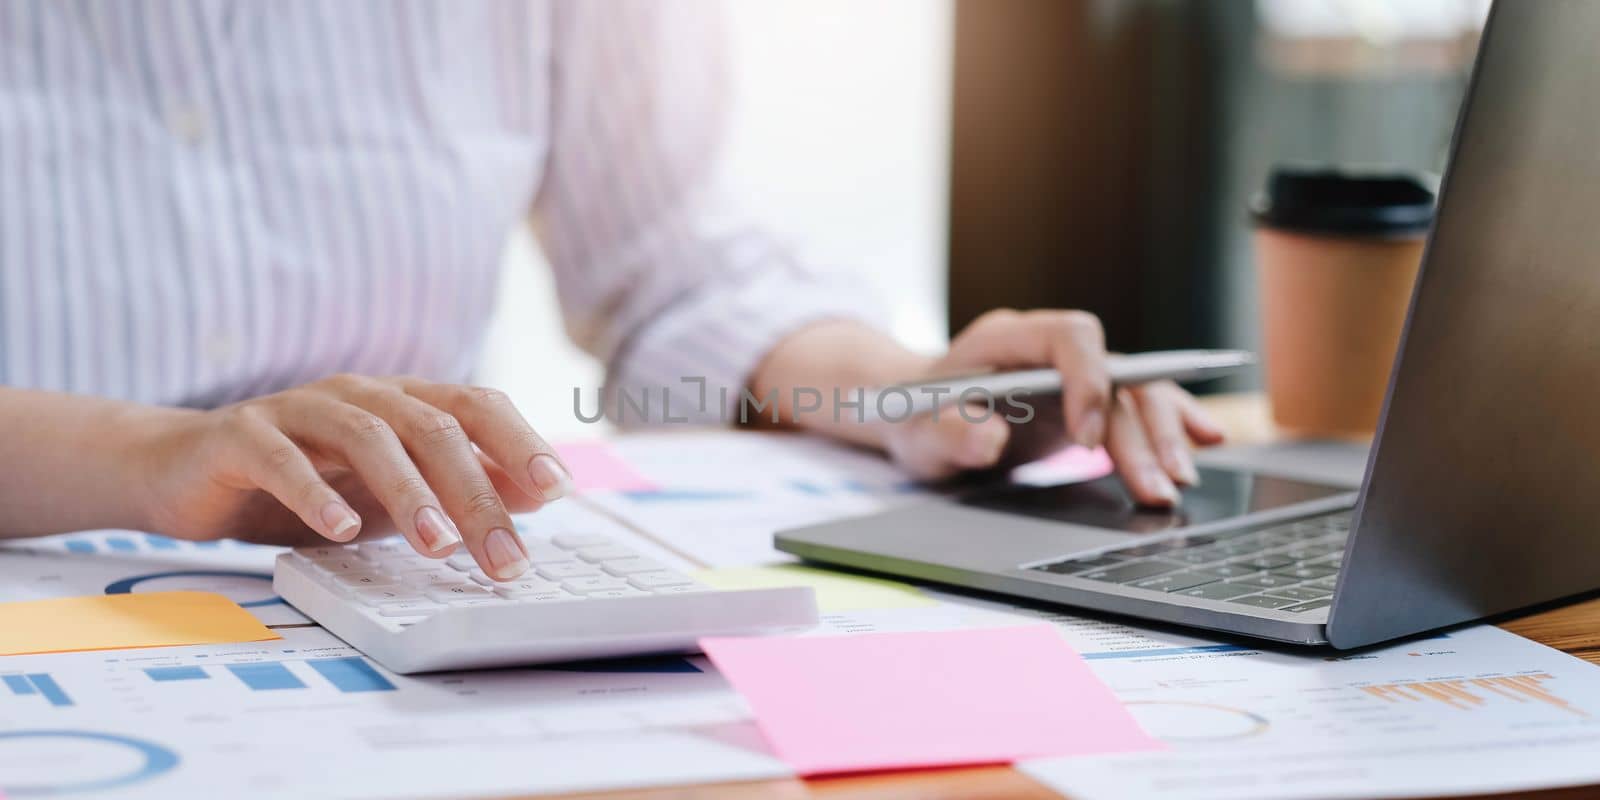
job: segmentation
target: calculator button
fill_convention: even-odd
[[[386,617],[417,617],[430,614],[440,609],[444,606],[421,599],[408,601],[389,603],[378,606],[377,610],[380,615]]]
[[[372,562],[372,569],[397,573],[420,570],[431,570],[443,567],[438,561],[424,558],[415,554],[403,554],[401,555],[386,555]]]
[[[637,572],[628,576],[628,582],[637,588],[654,590],[670,586],[677,586],[691,584],[692,580],[683,575],[668,571]]]
[[[539,575],[547,579],[555,580],[591,576],[597,576],[601,574],[599,569],[589,564],[576,562],[566,562],[540,565],[534,567]]]
[[[650,593],[631,587],[624,587],[593,592],[586,594],[587,599],[613,599],[637,596],[648,596]]]
[[[493,594],[489,590],[475,584],[460,584],[453,586],[440,586],[427,589],[426,594],[430,600],[443,603],[452,603],[468,599],[483,598]]]
[[[327,545],[323,546],[297,548],[293,551],[302,557],[312,560],[348,558],[352,555],[353,546]]]
[[[391,603],[420,600],[424,598],[421,593],[413,590],[409,587],[393,586],[391,587],[376,587],[357,589],[352,593],[356,598],[369,605],[381,605]]]
[[[463,574],[447,569],[441,570],[429,570],[409,572],[399,576],[402,582],[407,585],[425,588],[435,586],[448,586],[466,584],[470,583],[469,578]]]
[[[564,534],[554,536],[551,540],[557,547],[568,550],[590,547],[597,547],[612,544],[611,539],[602,535],[588,534]]]
[[[347,572],[336,575],[336,579],[341,585],[355,589],[395,585],[400,583],[399,579],[393,575],[371,572]]]
[[[356,553],[359,557],[371,561],[377,561],[389,556],[409,555],[415,552],[409,545],[402,540],[385,540],[365,543],[357,546]]]
[[[452,568],[460,571],[467,572],[477,568],[477,565],[471,554],[464,550],[451,554],[444,562]]]
[[[637,553],[630,548],[617,545],[604,545],[598,546],[581,548],[576,551],[579,558],[587,562],[595,563],[636,557]]]
[[[561,585],[567,590],[582,594],[590,594],[594,592],[628,587],[628,583],[623,579],[611,576],[601,575],[577,577],[562,581]]]
[[[570,601],[575,601],[585,599],[584,597],[561,589],[527,594],[520,594],[507,599],[519,603],[540,603]]]
[[[491,586],[496,581],[480,569],[475,569],[466,574],[474,582],[486,586]]]
[[[514,582],[494,584],[492,588],[499,595],[510,598],[552,591],[562,591],[560,584],[542,579],[525,577]]]
[[[371,570],[372,565],[351,555],[340,556],[340,557],[321,559],[313,561],[318,570],[326,574],[333,575],[358,572],[366,572]]]
[[[607,561],[601,564],[602,568],[611,575],[625,576],[637,573],[662,571],[666,569],[665,565],[652,559],[640,557],[629,558]]]
[[[525,540],[524,544],[530,564],[537,565],[549,563],[568,562],[575,560],[574,554],[557,547],[548,541],[538,540]]]
[[[707,591],[711,590],[709,586],[692,582],[687,584],[682,584],[658,587],[653,590],[655,594],[674,594]]]

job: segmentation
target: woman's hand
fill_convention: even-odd
[[[449,555],[462,542],[488,575],[505,581],[527,570],[528,557],[509,515],[559,499],[571,489],[568,474],[548,444],[537,434],[502,393],[488,389],[431,383],[411,378],[373,378],[343,375],[211,411],[174,413],[130,450],[146,485],[146,528],[188,539],[238,538],[272,544],[305,544],[322,539],[345,543],[361,535],[400,531],[420,554],[437,558]]]
[[[1223,433],[1188,393],[1169,381],[1113,390],[1106,372],[1103,332],[1096,316],[1082,311],[998,311],[986,313],[961,332],[953,341],[947,354],[925,368],[923,379],[993,369],[1053,367],[1061,372],[1064,386],[1061,409],[1034,407],[1035,419],[1015,426],[1004,419],[1004,403],[993,413],[981,405],[964,416],[953,408],[888,427],[884,444],[892,456],[914,474],[925,479],[944,478],[961,471],[1032,460],[1073,441],[1087,447],[1105,445],[1126,485],[1139,503],[1166,507],[1178,502],[1177,485],[1192,485],[1199,481],[1190,446],[1220,443]]]
[[[1046,310],[1022,312],[1002,310],[985,314],[956,336],[945,356],[934,360],[908,351],[886,335],[859,323],[843,320],[822,321],[796,331],[773,348],[751,377],[750,388],[757,397],[775,397],[779,416],[790,425],[883,450],[915,476],[932,481],[963,472],[1034,460],[1073,442],[1090,447],[1105,445],[1136,501],[1163,507],[1178,501],[1177,485],[1192,485],[1199,479],[1189,447],[1219,443],[1223,434],[1189,394],[1167,381],[1113,392],[1106,370],[1104,340],[1099,321],[1087,312]],[[981,371],[1053,367],[1062,373],[1064,389],[1060,405],[1040,406],[1034,397],[1034,420],[1014,425],[1003,419],[1008,412],[1003,404],[991,415],[986,407],[973,408],[965,417],[954,407],[906,421],[863,424],[845,409],[801,410],[794,398],[801,387],[828,396],[830,386],[848,392],[856,387],[911,383]]]

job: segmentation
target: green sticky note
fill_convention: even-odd
[[[693,576],[698,580],[717,589],[745,589],[808,586],[815,590],[819,609],[823,613],[870,609],[914,608],[937,605],[937,601],[927,596],[914,586],[893,581],[796,565],[772,565],[767,566],[718,568],[701,571]]]

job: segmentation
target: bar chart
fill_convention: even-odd
[[[151,555],[262,549],[271,551],[276,549],[241,541],[194,541],[180,540],[156,534],[127,531],[97,531],[50,538],[37,543],[41,547],[55,547],[74,554]]]
[[[1367,694],[1393,704],[1424,703],[1440,704],[1460,710],[1468,711],[1486,707],[1494,702],[1505,702],[1543,704],[1587,719],[1590,714],[1568,702],[1546,686],[1553,678],[1549,673],[1526,674],[1371,685],[1359,688]]]
[[[49,673],[31,673],[29,674],[7,674],[0,677],[9,694],[15,697],[41,700],[55,707],[71,707],[75,703]]]
[[[263,692],[310,689],[319,681],[324,685],[345,694],[396,690],[396,686],[360,656],[306,659],[297,661],[261,661],[215,665],[186,665],[145,667],[141,670],[152,683],[165,684],[195,681],[212,681],[223,677],[253,692]],[[313,674],[305,675],[291,668],[291,664],[304,664]]]

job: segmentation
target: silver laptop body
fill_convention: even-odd
[[[1457,129],[1435,224],[1423,262],[1377,435],[1358,488],[1237,470],[1207,469],[1175,515],[1136,510],[1114,479],[1049,488],[1010,487],[777,534],[779,549],[819,562],[1292,643],[1362,646],[1600,589],[1600,268],[1600,50],[1592,41],[1600,25],[1600,3],[1576,0],[1496,4],[1485,31]]]

